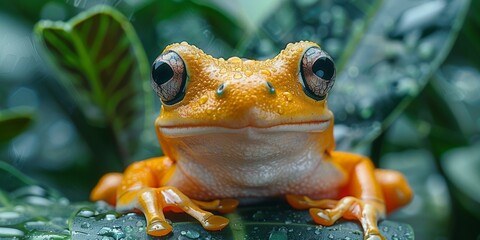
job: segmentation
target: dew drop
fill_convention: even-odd
[[[291,93],[289,92],[284,92],[283,94],[287,102],[288,100],[289,102],[292,101],[293,97]]]
[[[133,227],[129,226],[126,226],[125,228],[125,232],[130,233],[133,231]]]
[[[271,76],[271,72],[265,69],[261,69],[263,70],[260,70],[260,73],[268,76]]]
[[[199,103],[202,105],[206,103],[208,99],[208,96],[204,95],[199,99]]]
[[[20,217],[20,214],[16,212],[1,212],[0,215],[0,219],[5,220],[15,219]]]
[[[239,57],[233,56],[234,57],[230,57],[230,58],[226,60],[232,63],[241,63],[242,61]]]
[[[235,72],[234,77],[233,75],[234,79],[238,79],[242,78],[242,74],[239,72]]]
[[[233,230],[239,231],[243,230],[244,226],[242,223],[239,223],[237,222],[233,224],[232,227]]]
[[[185,236],[191,239],[196,239],[200,237],[200,234],[196,231],[192,230],[189,230],[185,231],[181,231],[181,235]]]
[[[86,222],[82,222],[81,227],[82,228],[86,229],[89,228],[90,228],[90,223]]]
[[[0,227],[0,237],[20,237],[24,236],[24,232],[17,229],[11,228]]]
[[[116,219],[116,216],[113,214],[107,214],[105,217],[106,220],[111,221]]]
[[[111,237],[115,239],[124,239],[126,235],[122,230],[120,226],[113,226],[113,228],[106,227],[102,227],[97,234],[103,236],[107,237]]]
[[[83,217],[85,218],[92,217],[94,214],[94,212],[90,210],[80,210],[82,211],[78,212],[77,216]]]
[[[254,213],[252,217],[257,220],[262,219],[266,218],[265,217],[265,215],[262,211],[258,211]]]
[[[287,240],[288,238],[286,229],[281,229],[277,230],[273,230],[270,234],[268,239],[271,240]]]

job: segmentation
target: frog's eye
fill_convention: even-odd
[[[332,87],[335,81],[336,72],[335,69],[335,65],[331,57],[324,51],[319,48],[315,47],[310,47],[304,54],[302,60],[300,64],[300,82],[302,85],[305,93],[310,97],[318,101],[326,98],[327,94]]]
[[[185,94],[185,90],[187,79],[187,75],[185,65],[182,59],[177,53],[171,51],[163,54],[158,57],[154,62],[152,68],[152,79],[151,84],[153,89],[160,98],[163,104],[167,105],[171,105],[177,103],[182,100]]]

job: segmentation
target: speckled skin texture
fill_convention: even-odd
[[[183,44],[174,44],[167,47],[164,52],[174,51],[181,55],[188,70],[188,89],[184,99],[176,105],[170,106],[163,106],[157,124],[162,127],[167,126],[220,126],[232,128],[239,128],[247,126],[265,127],[287,123],[301,123],[328,120],[332,119],[332,115],[326,106],[326,101],[317,101],[305,96],[299,77],[299,69],[301,57],[307,49],[319,45],[309,42],[300,42],[295,44],[290,44],[274,58],[265,61],[243,60],[237,57],[233,57],[226,60],[213,58],[194,46]],[[221,84],[225,84],[225,93],[220,97],[216,96],[216,91]],[[266,83],[268,82],[276,89],[274,94],[270,93]]]
[[[168,61],[173,58],[173,78],[170,73],[154,72],[159,78],[152,82],[154,89],[164,101],[160,114],[155,123],[155,128],[165,156],[137,162],[129,166],[123,174],[111,173],[102,178],[92,192],[91,200],[104,199],[115,205],[119,211],[139,210],[145,214],[148,234],[155,236],[164,236],[173,229],[163,216],[163,210],[183,211],[195,218],[208,230],[220,230],[228,224],[228,219],[204,210],[226,212],[234,210],[239,201],[224,198],[285,197],[290,205],[299,209],[309,209],[313,220],[318,224],[331,225],[341,217],[360,220],[366,239],[383,239],[378,229],[377,221],[391,211],[408,203],[412,196],[411,190],[401,174],[393,171],[376,169],[368,158],[359,155],[334,151],[333,126],[333,115],[327,107],[326,95],[311,96],[328,92],[335,79],[319,79],[311,66],[317,60],[305,52],[314,47],[318,57],[324,54],[316,43],[300,42],[289,45],[274,58],[265,61],[245,60],[233,56],[227,60],[213,58],[194,46],[183,43],[169,45],[156,61]],[[181,83],[186,88],[180,95],[170,95],[183,87]],[[334,77],[334,68],[324,69]],[[309,93],[305,86],[315,90]]]

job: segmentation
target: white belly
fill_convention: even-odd
[[[176,146],[177,168],[175,173],[167,185],[177,187],[188,196],[194,199],[205,199],[228,198],[281,196],[287,194],[297,194],[310,196],[314,198],[333,198],[337,196],[339,188],[345,184],[346,178],[345,174],[329,161],[323,159],[325,150],[320,146],[318,138],[321,134],[314,132],[268,132],[259,130],[255,128],[246,128],[223,133],[176,137],[170,139]]]

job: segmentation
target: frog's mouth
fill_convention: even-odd
[[[158,126],[159,130],[164,136],[173,137],[178,137],[199,135],[214,134],[225,134],[232,133],[230,134],[249,133],[270,133],[293,132],[308,132],[312,133],[317,132],[322,132],[326,130],[330,125],[330,119],[322,120],[309,122],[280,124],[271,126],[262,127],[249,125],[242,127],[207,126]]]

